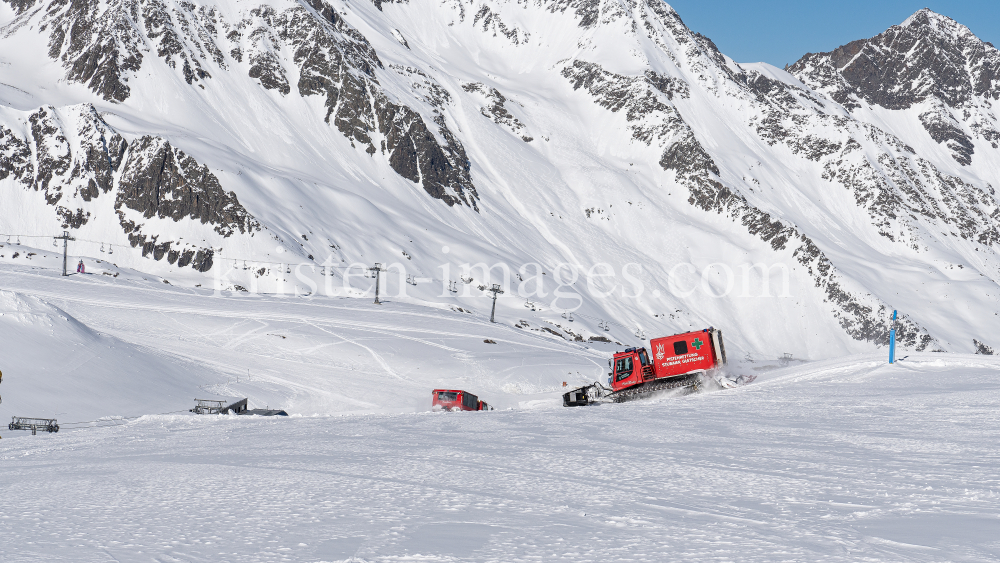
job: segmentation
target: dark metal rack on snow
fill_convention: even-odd
[[[49,419],[20,417],[14,416],[11,423],[8,426],[9,430],[31,430],[32,435],[36,435],[38,430],[46,431],[50,433],[59,432],[59,426],[56,419]]]
[[[245,398],[226,405],[226,401],[218,400],[211,400],[195,399],[196,403],[195,407],[189,411],[198,414],[228,414],[231,412],[235,414],[240,414],[247,411],[247,406],[248,400]]]
[[[271,416],[288,416],[286,411],[279,409],[248,409],[248,399],[244,398],[228,405],[223,400],[209,400],[195,399],[196,403],[195,407],[189,411],[198,414],[225,414]]]

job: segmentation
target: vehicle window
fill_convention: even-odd
[[[619,369],[617,370],[616,381],[621,381],[631,376],[633,367],[633,361],[631,357],[626,357],[628,358],[623,358],[618,361],[618,365]]]
[[[458,394],[453,392],[438,392],[438,400],[445,401],[449,401],[449,402],[457,400]]]
[[[463,406],[470,408],[476,408],[478,401],[478,397],[474,395],[468,393],[464,393],[462,399]]]
[[[639,355],[640,359],[641,365],[645,366],[650,365],[650,363],[646,350],[642,350]]]
[[[688,353],[688,347],[686,341],[678,341],[673,344],[674,350],[675,355],[682,355]]]

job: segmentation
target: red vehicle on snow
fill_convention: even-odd
[[[432,409],[436,410],[465,411],[471,411],[492,410],[486,402],[479,400],[477,396],[462,390],[453,390],[437,389],[432,392]]]
[[[702,376],[727,364],[721,330],[709,329],[653,339],[650,341],[651,353],[644,348],[629,348],[621,352],[617,352],[609,363],[612,370],[608,375],[607,387],[597,383],[568,392],[563,396],[564,406],[577,406],[589,404],[596,399],[608,397],[617,402],[634,398],[642,394],[674,388],[697,386]]]

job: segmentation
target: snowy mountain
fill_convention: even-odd
[[[822,92],[852,111],[860,109],[863,105],[891,110],[906,110],[916,107],[920,124],[935,141],[946,146],[956,161],[963,166],[972,164],[976,139],[996,149],[1000,137],[990,101],[1000,99],[1000,52],[989,43],[981,41],[966,27],[924,8],[904,22],[871,39],[855,41],[828,53],[807,54],[789,70],[815,90]]]
[[[2,0],[0,21],[0,415],[56,418],[62,430],[34,435],[7,425],[0,442],[1,561],[664,561],[720,561],[996,560],[998,358],[983,357],[999,345],[998,200],[997,50],[952,20],[925,10],[874,38],[803,58],[787,69],[731,60],[659,0]],[[725,331],[730,375],[757,375],[751,385],[570,409],[561,407],[564,390],[605,378],[611,352],[653,337],[713,325]],[[431,389],[466,389],[497,408],[489,412],[429,413]],[[290,417],[194,416],[194,397],[286,409]],[[900,362],[885,364],[891,310],[899,309]],[[62,231],[69,232],[70,266],[84,260],[88,272],[63,278]],[[363,269],[383,263],[380,307]],[[488,283],[503,285],[492,323]]]
[[[733,356],[788,353],[814,360],[886,345],[891,309],[900,309],[899,339],[905,348],[962,352],[986,350],[1000,324],[996,302],[1000,211],[992,184],[1000,165],[995,103],[999,52],[954,21],[925,10],[883,34],[824,54],[807,55],[786,71],[764,64],[736,64],[658,0],[416,1],[52,1],[4,0],[0,16],[0,230],[37,247],[50,245],[51,235],[70,230],[74,255],[110,259],[181,285],[271,292],[330,288],[354,296],[370,289],[359,268],[377,261],[393,266],[385,290],[400,301],[489,309],[485,288],[502,268],[463,270],[462,264],[510,264],[512,279],[498,302],[498,316],[512,326],[532,302],[553,331],[570,340],[604,338],[639,344],[641,336],[715,325],[726,332]],[[560,263],[577,265],[583,274],[606,262],[617,277],[568,283],[581,299],[568,298]],[[572,329],[560,315],[579,304]]]

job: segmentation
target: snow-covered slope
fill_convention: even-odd
[[[95,331],[65,312],[37,297],[0,289],[0,332],[3,336],[3,371],[6,377],[0,391],[5,397],[5,414],[28,416],[32,413],[48,416],[127,415],[149,412],[156,407],[150,401],[177,406],[156,412],[176,411],[191,402],[189,396],[203,381],[197,365],[168,357],[162,351],[134,345]]]
[[[956,139],[939,142],[914,109],[868,110],[811,78],[802,61],[788,73],[764,64],[739,65],[684,25],[679,15],[658,0],[421,1],[393,2],[199,0],[195,2],[82,1],[69,3],[10,0],[0,5],[0,232],[32,236],[37,246],[65,227],[75,235],[74,254],[99,258],[102,247],[113,244],[114,263],[186,285],[273,292],[329,286],[343,296],[345,273],[361,291],[369,288],[354,262],[396,264],[386,289],[408,303],[450,303],[483,312],[490,302],[480,288],[495,282],[501,270],[462,272],[461,264],[510,264],[512,280],[498,302],[499,317],[510,327],[526,302],[552,323],[579,304],[572,330],[585,339],[605,334],[607,322],[639,344],[641,336],[715,325],[727,332],[735,356],[788,353],[812,359],[870,350],[887,342],[889,312],[900,308],[899,338],[905,348],[972,352],[997,329],[997,205],[992,184],[1000,154],[991,144],[994,49],[965,32],[940,39],[972,58],[958,70],[975,75],[975,127],[965,125],[975,150],[970,163],[954,156]],[[617,276],[570,284],[581,300],[554,295],[560,262]],[[915,29],[948,19],[922,11],[903,27]],[[925,79],[940,86],[947,73]],[[459,296],[446,290],[459,281]]]
[[[459,307],[411,305],[389,298],[381,308],[366,300],[321,297],[299,298],[242,294],[216,296],[211,289],[177,288],[157,278],[104,263],[94,263],[91,274],[61,278],[52,266],[60,257],[40,252],[22,265],[4,264],[0,272],[0,300],[1,416],[45,416],[68,422],[184,411],[194,406],[193,399],[248,398],[252,408],[279,407],[298,415],[429,411],[432,388],[466,388],[497,408],[561,408],[562,382],[576,386],[602,379],[615,341],[578,342],[571,328],[546,322],[540,312],[525,311],[515,327]],[[605,334],[615,338],[628,333],[615,328]]]

